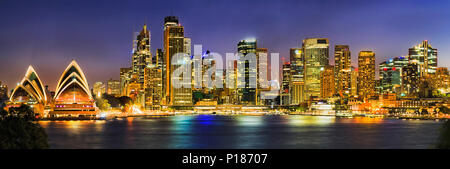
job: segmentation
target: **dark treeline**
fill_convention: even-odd
[[[34,113],[28,105],[24,105],[14,108],[10,108],[9,111],[4,110],[4,108],[0,106],[0,149],[45,149],[49,148],[48,140],[47,135],[44,128],[42,128],[39,124],[35,122],[36,118]]]

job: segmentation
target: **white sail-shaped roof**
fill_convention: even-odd
[[[82,70],[79,66],[75,60],[73,60],[67,67],[61,76],[56,87],[54,99],[58,99],[61,94],[66,90],[68,86],[72,85],[76,85],[82,89],[89,97],[89,99],[93,99],[91,92],[90,92],[86,77],[85,76]]]
[[[47,103],[47,99],[46,92],[42,83],[38,75],[35,71],[33,67],[30,65],[24,77],[20,83],[13,91],[10,98],[10,101],[14,101],[14,99],[16,95],[17,90],[22,90],[26,91],[29,95],[36,99],[38,102],[46,104]]]

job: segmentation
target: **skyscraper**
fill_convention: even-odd
[[[435,89],[438,89],[441,93],[445,93],[449,92],[450,86],[450,75],[447,67],[438,67],[436,71],[434,83],[432,83]]]
[[[104,83],[102,82],[95,82],[93,86],[93,91],[94,97],[98,97],[96,98],[102,97],[103,94],[106,93],[106,87]]]
[[[261,92],[265,91],[269,89],[268,80],[268,70],[268,61],[267,63],[268,55],[268,49],[266,48],[257,48],[256,50],[257,70],[257,93],[256,91],[257,103],[259,105],[264,105],[264,103],[262,100],[261,96]]]
[[[106,92],[106,93],[110,95],[119,96],[120,94],[120,82],[119,80],[115,80],[111,79],[107,81]]]
[[[357,91],[358,92],[357,88],[358,80],[358,69],[352,66],[351,69],[352,70],[351,73],[351,96],[356,96],[358,95]]]
[[[358,94],[360,98],[367,98],[374,95],[375,93],[375,53],[371,51],[362,51],[359,53],[358,60]]]
[[[241,40],[237,45],[238,53],[242,54],[238,61],[238,71],[242,73],[237,73],[237,81],[239,100],[240,104],[249,105],[255,105],[257,101],[256,90],[257,86],[252,86],[251,81],[257,82],[257,62],[256,58],[257,42],[255,39],[249,39],[245,40]],[[252,54],[255,56],[254,61],[256,61],[253,66],[251,62],[245,58]],[[243,68],[243,70],[240,69]]]
[[[263,88],[267,88],[269,87],[267,83],[268,79],[268,49],[266,48],[258,48],[256,49],[257,65],[257,79],[258,87],[259,89]]]
[[[154,66],[155,64],[158,70],[159,68],[161,76],[160,74],[161,91],[159,99],[160,103],[161,104],[164,99],[163,99],[165,95],[165,89],[164,87],[165,81],[164,81],[166,73],[163,71],[166,70],[166,66],[164,58],[164,54],[163,50],[158,48],[156,51],[155,55],[156,56],[151,59],[153,60],[152,63]]]
[[[239,102],[239,98],[237,86],[237,74],[238,76],[237,67],[237,60],[226,60],[226,71],[225,73],[226,79],[224,84],[226,85],[225,91],[229,96],[228,101],[226,101],[230,104],[238,104]]]
[[[184,27],[180,25],[176,16],[167,16],[164,20],[164,42],[165,70],[162,72],[165,72],[164,81],[165,94],[164,101],[166,105],[183,106],[192,105],[192,87],[186,88],[184,86],[186,84],[180,84],[184,87],[175,88],[171,82],[172,78],[177,81],[181,81],[182,77],[172,77],[173,72],[181,66],[181,65],[172,62],[172,58],[175,54],[179,53],[183,53],[190,52],[185,48],[185,44],[189,42],[190,45],[190,40],[187,40],[184,36]],[[186,63],[190,63],[190,57],[189,60],[183,61],[179,62]],[[191,81],[189,81],[189,86],[191,86]]]
[[[200,75],[202,76],[206,75],[211,76],[211,80],[215,78],[216,73],[215,72],[215,62],[214,58],[210,55],[210,51],[208,49],[202,56],[200,62],[204,64],[201,65],[201,71]],[[208,86],[208,78],[202,78],[202,80],[201,84],[202,88],[201,88],[204,94],[211,94],[212,91],[214,86]],[[210,71],[209,73],[210,69],[212,69],[211,72]],[[194,81],[194,78],[193,79]]]
[[[437,49],[433,48],[428,42],[427,39],[420,44],[413,47],[409,49],[409,61],[412,63],[416,63],[419,67],[418,69],[420,77],[425,76],[429,74],[433,74],[436,72],[437,66]]]
[[[191,40],[190,38],[186,38],[185,36],[184,41],[184,52],[190,56],[191,56],[192,52],[191,54]]]
[[[290,103],[290,88],[291,66],[290,62],[286,62],[288,63],[284,63],[282,69],[282,84],[280,92],[280,97],[281,95],[280,101],[281,101],[280,105],[289,105]]]
[[[132,68],[120,68],[120,91],[122,96],[127,96],[127,89],[128,85],[130,82],[132,75]]]
[[[147,64],[151,63],[150,42],[150,33],[148,29],[147,30],[147,25],[144,25],[143,28],[134,41],[133,46],[132,67],[133,74],[137,74],[137,80],[138,82],[143,84],[144,82],[144,70],[147,65]]]
[[[326,38],[312,38],[303,40],[303,47],[305,63],[305,82],[306,98],[316,98],[320,97],[321,85],[320,83],[321,81],[320,75],[323,70],[324,72],[325,66],[329,65],[329,40]]]
[[[415,97],[418,96],[419,90],[420,77],[419,74],[419,67],[417,63],[415,62],[411,63],[409,63],[405,66],[402,69],[402,82],[401,89],[402,91],[401,96],[411,97]]]
[[[348,45],[336,45],[335,48],[335,82],[336,92],[349,95],[351,92],[351,53]]]
[[[161,107],[161,99],[163,92],[162,83],[162,75],[163,75],[161,67],[158,67],[158,64],[149,64],[145,69],[145,77],[144,86],[146,95],[145,96],[145,108],[148,110],[159,110]]]
[[[334,66],[328,65],[326,65],[324,69],[321,73],[321,98],[325,99],[333,96],[334,94],[335,86],[335,82],[334,75],[335,77],[334,68],[335,70]]]
[[[164,56],[162,49],[159,49],[159,47],[156,51],[155,57],[152,57],[152,64],[156,65],[158,67],[162,68],[163,64],[163,54]]]
[[[289,104],[298,105],[306,100],[304,80],[305,67],[304,62],[304,57],[303,52],[301,48],[291,48],[290,51],[290,79],[289,84],[290,100],[289,98],[290,103],[287,104]]]
[[[379,71],[380,85],[382,93],[396,93],[400,96],[401,90],[401,71],[403,67],[407,65],[408,61],[407,58],[402,56],[403,57],[396,57],[383,62],[379,64]]]

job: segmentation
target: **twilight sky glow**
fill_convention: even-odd
[[[289,57],[289,48],[301,46],[302,39],[312,37],[325,37],[330,39],[330,60],[333,56],[335,44],[349,44],[352,52],[353,65],[357,65],[357,55],[360,50],[375,50],[377,64],[386,59],[395,56],[406,55],[408,48],[426,39],[434,47],[438,49],[438,67],[448,67],[450,60],[450,1],[444,0],[423,1],[419,0],[302,0],[283,0],[279,1],[251,0],[195,0],[189,1],[157,0],[148,1],[120,0],[0,0],[0,81],[7,83],[10,89],[22,78],[28,65],[32,64],[42,79],[53,91],[60,75],[72,59],[76,59],[85,72],[90,85],[97,81],[105,81],[111,78],[119,79],[119,67],[129,67],[131,63],[132,32],[139,31],[144,23],[148,24],[152,38],[151,45],[152,53],[158,48],[162,48],[163,18],[169,15],[177,15],[185,29],[186,36],[192,38],[192,44],[202,44],[204,48],[223,55],[227,52],[236,52],[236,45],[239,40],[251,37],[257,38],[259,47],[269,48],[269,52],[277,52],[284,57]]]

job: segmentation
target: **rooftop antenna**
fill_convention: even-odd
[[[148,18],[149,17],[145,16],[144,24],[148,26],[147,23]]]

